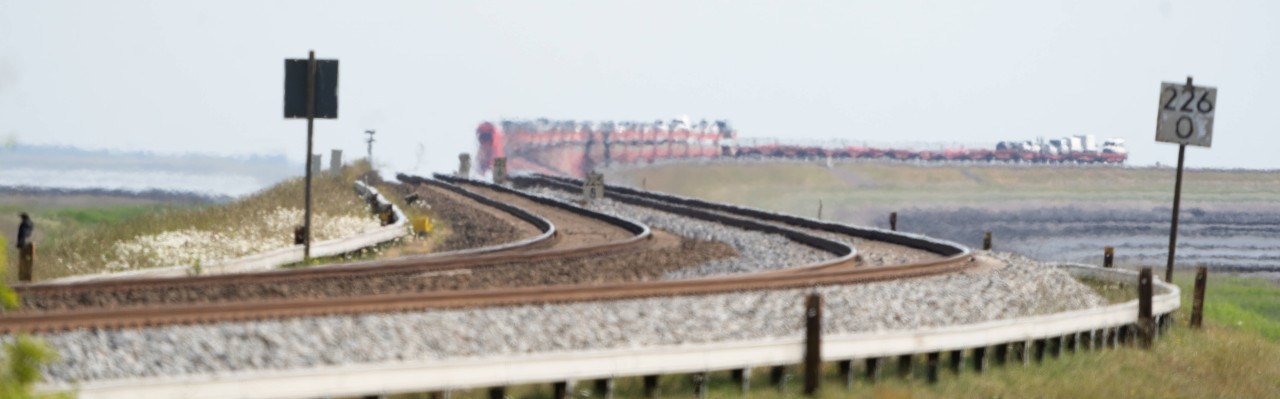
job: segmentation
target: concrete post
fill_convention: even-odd
[[[319,176],[322,170],[321,162],[322,162],[322,154],[312,154],[312,164],[311,162],[312,170],[312,176]]]
[[[342,167],[343,163],[342,158],[342,150],[338,149],[332,149],[331,152],[331,157],[330,166],[331,172],[336,174],[341,172]]]

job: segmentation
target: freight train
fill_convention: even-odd
[[[641,164],[664,160],[722,158],[866,159],[884,159],[927,162],[943,161],[1122,164],[1128,159],[1124,139],[1106,139],[1100,146],[1092,134],[1045,140],[1000,142],[993,148],[941,148],[934,150],[918,150],[850,144],[840,140],[810,141],[764,139],[739,139],[736,130],[726,121],[692,121],[686,117],[651,122],[614,121],[598,122],[541,119],[482,122],[475,131],[478,142],[477,165],[481,175],[488,174],[495,158],[506,157],[509,170],[524,170],[580,177],[599,166]]]

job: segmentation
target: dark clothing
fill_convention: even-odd
[[[29,218],[23,220],[19,227],[17,242],[17,248],[24,248],[29,242],[34,230],[34,224]]]

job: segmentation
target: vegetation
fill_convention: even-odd
[[[49,209],[28,203],[0,205],[0,211],[30,210],[36,220],[39,257],[34,277],[39,280],[84,273],[175,265],[199,261],[204,263],[260,251],[263,246],[283,247],[292,244],[292,228],[301,224],[304,180],[296,177],[235,202],[226,204],[177,206],[168,204],[146,204],[128,203],[111,206],[68,206]],[[340,174],[325,173],[314,179],[314,204],[316,211],[315,240],[322,240],[344,235],[350,230],[373,223],[366,205],[352,193],[352,184],[356,178],[369,170],[366,162],[346,167]],[[155,247],[174,248],[184,253],[171,254]]]
[[[914,207],[984,205],[1033,201],[1041,205],[1078,205],[1084,202],[1124,202],[1168,207],[1175,173],[1171,168],[1131,168],[1127,167],[959,164],[922,165],[890,162],[839,162],[829,168],[819,162],[793,163],[749,163],[676,164],[612,171],[607,179],[656,190],[804,215],[814,214],[818,201],[823,200],[828,208],[892,207],[898,209]],[[1190,169],[1184,175],[1183,206],[1189,208],[1210,203],[1273,203],[1280,195],[1280,173],[1264,171]]]

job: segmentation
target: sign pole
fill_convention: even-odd
[[[313,129],[315,106],[315,91],[316,67],[315,54],[313,50],[309,52],[306,93],[307,135],[307,141],[305,191],[304,251],[304,262],[310,260],[312,237],[312,175]]]
[[[1186,145],[1182,143],[1179,147],[1178,163],[1176,175],[1175,190],[1173,204],[1171,228],[1165,282],[1173,283],[1173,274],[1178,228],[1180,208],[1180,198]]]

